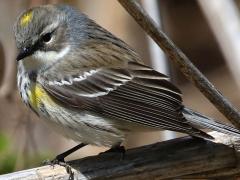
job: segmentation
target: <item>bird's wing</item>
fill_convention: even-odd
[[[146,66],[135,62],[129,62],[125,69],[121,68],[100,68],[88,71],[68,78],[51,81],[47,81],[42,82],[43,87],[53,96],[60,101],[68,106],[79,108],[95,112],[107,117],[121,121],[126,121],[149,127],[164,129],[188,133],[199,137],[202,132],[190,126],[183,117],[181,112],[182,106],[181,92],[173,85],[168,81],[168,77]]]

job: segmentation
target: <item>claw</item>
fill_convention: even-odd
[[[74,172],[72,171],[72,167],[63,160],[65,159],[60,156],[56,156],[53,160],[49,161],[51,160],[47,160],[43,161],[44,166],[45,165],[49,165],[53,167],[55,166],[53,165],[59,165],[65,167],[66,171],[69,175],[69,179],[74,179]]]

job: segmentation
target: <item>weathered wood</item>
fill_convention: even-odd
[[[69,179],[69,175],[66,171],[65,167],[57,165],[53,166],[55,167],[49,166],[45,166],[32,169],[25,170],[17,172],[11,173],[12,174],[1,175],[0,178],[2,180],[9,180],[26,179],[32,180],[35,179]]]
[[[144,10],[136,0],[118,0],[120,3],[129,13],[136,21],[146,32],[161,48],[166,54],[172,60],[178,65],[181,71],[186,77],[188,79],[207,97],[222,114],[224,114],[227,119],[235,126],[240,129],[240,114],[238,110],[223,96],[205,76],[194,66],[188,58],[169,38],[159,29],[155,23],[151,18]]]
[[[240,169],[238,165],[239,157],[239,152],[233,147],[239,147],[240,138],[225,135],[215,132],[211,134],[216,138],[215,142],[208,141],[196,138],[188,137],[179,138],[154,144],[149,145],[127,150],[124,159],[120,159],[122,158],[121,154],[115,153],[107,153],[96,156],[87,157],[82,159],[72,161],[68,163],[75,169],[71,169],[74,173],[73,177],[80,179],[149,179],[155,178],[159,179],[163,179],[181,177],[189,177],[193,178],[198,177],[208,178],[206,177],[233,176],[240,174]],[[69,175],[64,167],[56,165],[54,167],[46,166],[41,167],[0,176],[0,179],[45,179],[50,178],[59,179],[63,178],[64,179],[69,178]],[[227,145],[216,143],[219,142],[227,144]]]

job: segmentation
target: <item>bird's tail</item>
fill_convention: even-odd
[[[232,126],[233,125],[228,124],[224,124],[213,119],[205,116],[199,113],[187,108],[184,108],[183,110],[183,114],[185,118],[186,118],[190,125],[191,125],[196,128],[207,129],[208,129],[220,132],[222,133],[231,135],[240,137],[240,131]]]

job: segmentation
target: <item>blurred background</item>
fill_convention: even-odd
[[[161,72],[167,74],[171,77],[171,81],[177,85],[183,92],[183,96],[184,104],[202,113],[222,121],[227,121],[216,109],[193,85],[188,82],[178,70],[178,68],[167,59],[162,52],[146,35],[136,23],[117,1],[108,0],[24,0],[14,1],[0,0],[0,48],[0,174],[27,168],[32,167],[39,166],[44,159],[52,159],[58,154],[75,145],[77,143],[66,139],[47,128],[40,119],[36,117],[34,113],[30,112],[21,101],[16,86],[16,51],[12,29],[12,26],[18,14],[22,11],[27,8],[44,4],[64,3],[72,5],[86,14],[108,30],[125,41],[137,51],[146,63]],[[163,30],[174,42],[210,80],[236,107],[240,108],[240,100],[239,91],[240,83],[239,79],[240,75],[240,28],[239,7],[240,1],[226,0],[141,0],[142,5]],[[129,148],[151,143],[176,137],[180,135],[172,132],[158,132],[156,133],[134,134],[125,142],[125,146]],[[91,146],[83,148],[66,160],[68,160],[96,154],[107,149]]]

